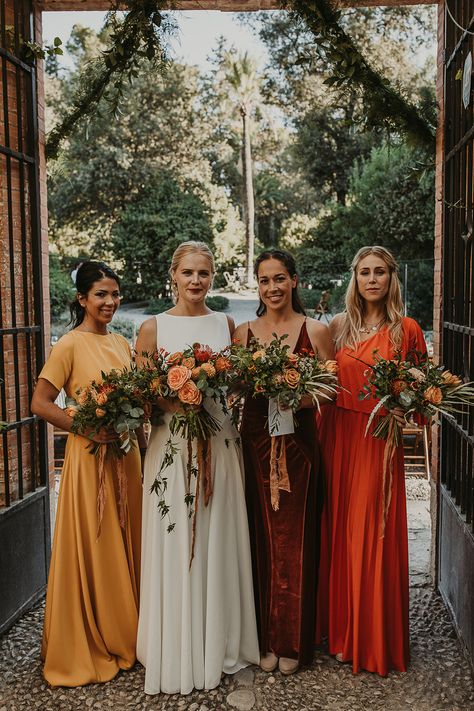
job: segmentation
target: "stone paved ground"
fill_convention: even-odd
[[[408,481],[411,566],[411,643],[412,661],[407,674],[391,673],[386,679],[364,672],[354,677],[349,666],[340,664],[323,651],[317,653],[313,664],[290,677],[283,677],[279,672],[269,675],[256,668],[244,670],[233,677],[224,677],[219,688],[209,692],[195,692],[186,697],[162,695],[148,698],[143,692],[144,669],[138,664],[129,672],[122,672],[108,684],[72,689],[49,689],[42,677],[39,656],[43,610],[42,603],[26,614],[0,641],[0,711],[71,711],[104,710],[125,711],[131,709],[138,711],[251,711],[379,711],[474,711],[474,683],[469,662],[465,658],[448,614],[439,596],[433,591],[428,582],[429,520],[426,482]]]

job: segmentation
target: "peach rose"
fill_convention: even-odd
[[[442,373],[442,377],[444,384],[445,384],[450,387],[457,387],[461,385],[462,384],[462,380],[457,376],[453,374],[448,370],[447,370]]]
[[[252,358],[255,361],[261,359],[265,357],[265,351],[263,350],[258,350],[253,353]]]
[[[440,388],[435,386],[430,386],[425,390],[423,394],[425,400],[433,404],[437,405],[441,403],[443,398],[442,392]]]
[[[71,406],[70,406],[65,409],[65,412],[69,417],[74,418],[77,412],[77,407]]]
[[[182,365],[190,369],[194,368],[196,364],[195,358],[191,356],[185,358],[183,358]]]
[[[290,388],[296,388],[300,380],[300,374],[295,369],[291,368],[287,370],[284,375],[284,379]]]
[[[183,360],[183,356],[182,352],[175,352],[173,353],[172,353],[166,357],[166,361],[168,365],[172,365],[181,364],[182,358]]]
[[[208,377],[211,378],[215,376],[216,374],[216,370],[214,366],[210,363],[209,362],[205,362],[201,364],[200,369],[205,372]]]
[[[180,390],[183,386],[191,377],[191,370],[182,365],[178,365],[172,367],[169,371],[167,377],[167,382],[170,388],[176,391]]]
[[[215,363],[215,368],[218,373],[231,369],[231,365],[230,361],[226,358],[222,356],[218,358],[217,359]]]
[[[104,409],[100,408],[96,408],[95,413],[96,417],[100,418],[105,416],[106,415],[106,411]]]
[[[325,371],[331,374],[337,374],[338,372],[338,365],[337,361],[333,360],[326,360],[323,365]]]
[[[178,391],[178,396],[181,402],[192,405],[197,405],[201,404],[202,400],[202,394],[195,384],[192,380],[188,380]]]
[[[99,392],[96,397],[95,399],[98,405],[105,405],[108,400],[108,395],[104,392]]]
[[[76,399],[79,404],[82,405],[86,403],[89,395],[89,392],[87,388],[85,388],[79,392]]]

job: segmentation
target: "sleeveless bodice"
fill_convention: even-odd
[[[157,328],[157,346],[163,348],[169,352],[179,351],[196,343],[209,346],[213,351],[218,351],[230,344],[230,334],[227,317],[224,313],[214,312],[201,316],[174,316],[165,312],[156,316]]]

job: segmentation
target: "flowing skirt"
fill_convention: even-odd
[[[325,410],[321,424],[321,436],[327,472],[327,504],[323,513],[323,540],[318,607],[322,623],[318,632],[328,633],[330,654],[341,653],[344,660],[351,661],[354,674],[363,669],[385,676],[390,669],[405,671],[409,661],[409,619],[408,544],[403,452],[400,446],[394,456],[391,502],[387,517],[384,537],[381,530],[383,497],[383,461],[385,442],[365,435],[368,414],[336,407]]]
[[[240,441],[229,420],[225,419],[220,433],[211,440],[213,493],[207,508],[201,495],[199,499],[196,526],[194,559],[189,569],[192,540],[192,520],[184,503],[187,477],[187,449],[185,440],[173,437],[179,448],[172,465],[162,473],[167,479],[166,503],[170,506],[169,519],[160,517],[157,495],[149,491],[161,464],[169,431],[167,424],[153,428],[146,457],[143,499],[143,533],[141,595],[137,649],[138,658],[146,668],[145,692],[149,694],[166,693],[189,693],[194,689],[212,689],[220,683],[222,672],[231,674],[248,665],[259,662],[247,517],[245,506]],[[169,520],[175,523],[174,531],[167,533]]]

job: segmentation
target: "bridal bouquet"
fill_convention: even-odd
[[[99,537],[105,502],[105,458],[110,455],[117,470],[119,486],[119,514],[121,527],[125,527],[126,509],[126,493],[127,483],[122,459],[136,444],[136,431],[143,423],[146,418],[146,403],[144,394],[137,386],[135,370],[124,369],[101,373],[101,378],[93,381],[87,386],[77,391],[75,398],[66,398],[66,412],[73,420],[71,431],[75,434],[90,437],[98,433],[101,428],[113,429],[118,435],[117,440],[107,443],[100,443],[92,441],[88,448],[92,454],[98,457],[99,484],[98,501],[98,535]]]
[[[282,343],[288,337],[271,334],[275,337],[265,348],[255,339],[251,339],[249,346],[233,344],[230,349],[229,358],[232,368],[229,378],[230,388],[235,387],[243,389],[245,393],[251,396],[263,395],[269,399],[269,430],[271,435],[285,434],[281,430],[293,426],[282,422],[283,417],[293,423],[293,413],[299,406],[304,395],[309,395],[319,411],[320,399],[329,400],[336,394],[338,385],[337,374],[338,367],[336,362],[331,360],[325,361],[320,359],[311,351],[303,349],[301,353],[289,353],[289,346]]]
[[[375,417],[380,415],[371,433],[375,437],[386,441],[384,453],[383,478],[384,503],[383,508],[383,528],[390,503],[394,453],[402,438],[402,427],[391,411],[396,408],[401,408],[406,422],[415,414],[430,420],[442,413],[450,418],[454,412],[462,412],[462,407],[474,403],[474,382],[463,383],[460,377],[453,374],[442,365],[436,365],[425,353],[411,352],[403,359],[399,352],[392,360],[382,358],[374,351],[375,364],[368,366],[367,382],[359,395],[359,399],[378,399],[370,415],[366,429],[367,435]]]
[[[304,349],[301,353],[291,353],[289,346],[282,343],[288,336],[275,336],[270,343],[264,347],[252,338],[248,346],[233,344],[230,349],[228,357],[232,367],[229,378],[229,389],[243,390],[252,397],[263,395],[269,400],[268,419],[269,432],[271,436],[270,477],[271,500],[274,511],[279,509],[279,489],[290,491],[290,484],[286,465],[286,448],[285,435],[294,433],[294,415],[304,396],[310,396],[315,406],[320,410],[320,400],[331,400],[337,392],[337,363],[331,360],[322,361],[312,351]]]
[[[211,438],[221,430],[221,424],[205,407],[204,398],[210,398],[225,407],[225,387],[230,366],[229,360],[222,354],[213,352],[208,346],[196,343],[191,347],[172,353],[168,353],[162,349],[152,354],[143,354],[147,361],[141,376],[148,403],[155,403],[158,396],[180,404],[180,408],[172,414],[169,424],[170,435],[166,443],[162,464],[151,487],[151,491],[156,493],[159,498],[158,506],[163,517],[169,515],[169,508],[164,498],[168,480],[162,474],[172,463],[178,450],[172,436],[180,436],[187,441],[187,485],[185,501],[193,518],[193,541],[191,563],[193,557],[196,520],[196,513],[201,487],[204,492],[204,504],[207,505],[212,494],[211,459]],[[191,493],[191,480],[193,476],[197,478],[195,495]],[[172,531],[176,524],[169,522],[168,531]],[[193,453],[193,442],[196,442],[196,453]],[[190,509],[194,503],[194,510]]]
[[[358,399],[367,399],[374,398],[378,400],[370,415],[366,431],[368,431],[376,415],[384,408],[389,411],[399,407],[403,410],[404,419],[408,422],[411,415],[417,414],[427,419],[431,419],[441,413],[449,416],[454,412],[459,412],[461,407],[474,403],[474,382],[464,383],[459,377],[453,374],[442,365],[437,365],[425,354],[418,352],[410,352],[404,360],[399,353],[392,361],[382,358],[375,352],[375,363],[370,367],[370,374]],[[380,417],[372,432],[373,437],[384,439],[393,437],[397,446],[401,440],[401,427],[392,414],[388,412]]]

